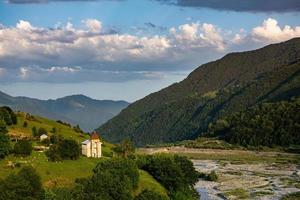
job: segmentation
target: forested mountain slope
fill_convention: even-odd
[[[267,101],[273,101],[284,100],[300,94],[300,38],[296,38],[286,42],[270,45],[257,50],[245,52],[228,54],[219,60],[205,64],[196,69],[184,80],[179,83],[174,84],[158,92],[151,94],[144,98],[132,104],[125,109],[118,115],[100,127],[98,130],[104,138],[112,142],[118,142],[125,138],[130,138],[138,145],[142,145],[176,141],[195,138],[207,130],[208,124],[219,118],[227,115]]]

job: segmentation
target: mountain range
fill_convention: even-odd
[[[59,120],[70,123],[74,125],[79,124],[82,129],[86,131],[91,131],[100,125],[119,113],[123,109],[129,105],[129,103],[124,101],[100,100],[95,100],[83,95],[74,95],[56,99],[54,100],[41,100],[32,98],[24,97],[13,97],[2,92],[0,92],[0,106],[8,106],[15,110],[19,110],[51,119],[55,120]]]
[[[125,138],[131,139],[139,146],[177,141],[197,138],[203,133],[207,131],[209,124],[220,118],[228,115],[234,112],[242,111],[265,102],[275,102],[283,100],[287,100],[292,97],[300,95],[300,38],[295,38],[288,41],[276,44],[269,45],[260,49],[251,51],[243,52],[231,53],[218,60],[202,65],[195,70],[184,80],[152,94],[131,104],[119,114],[98,128],[97,131],[107,140],[113,142],[119,142]]]

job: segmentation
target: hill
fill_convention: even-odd
[[[13,97],[2,92],[0,92],[0,106],[4,105],[10,107],[14,110],[18,110],[30,113],[34,115],[38,115],[44,117],[55,120],[61,120],[70,123],[74,125],[79,124],[82,129],[86,131],[93,131],[96,127],[110,119],[114,116],[118,114],[123,108],[127,107],[129,103],[122,101],[98,100],[92,99],[83,95],[74,95],[61,98],[54,100],[42,100],[25,97]]]
[[[199,67],[190,74],[185,80],[174,84],[158,92],[151,94],[140,100],[130,105],[118,115],[96,130],[101,133],[104,138],[112,142],[118,142],[125,138],[130,138],[139,146],[150,144],[164,143],[197,138],[200,135],[207,130],[208,124],[231,113],[240,111],[264,102],[270,102],[289,99],[300,94],[300,38],[296,38],[282,43],[269,45],[263,48],[252,51],[235,53],[231,53],[216,61],[205,64]]]

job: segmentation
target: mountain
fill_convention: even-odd
[[[231,53],[218,60],[202,65],[192,72],[187,78],[160,91],[149,95],[142,99],[130,105],[118,115],[107,122],[97,129],[104,138],[112,142],[118,142],[125,138],[130,138],[139,146],[150,144],[164,143],[196,138],[207,130],[208,124],[215,121],[219,118],[234,112],[244,110],[252,106],[265,102],[284,100],[300,94],[300,38],[296,38],[279,44],[273,44],[257,50],[244,52]]]
[[[116,115],[123,109],[129,105],[129,103],[124,101],[98,100],[92,99],[83,95],[74,95],[61,98],[54,100],[42,100],[25,97],[13,97],[6,94],[0,91],[0,106],[3,105],[8,106],[15,110],[19,110],[51,119],[56,120],[61,120],[70,123],[74,125],[79,124],[82,129],[86,131],[90,131],[94,129],[101,124],[112,118],[112,117]]]

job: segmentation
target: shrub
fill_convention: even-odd
[[[6,125],[4,121],[0,119],[0,158],[4,158],[7,154],[8,155],[11,149],[10,143],[10,139],[7,133]]]
[[[44,199],[44,190],[43,190],[41,181],[40,176],[39,176],[34,168],[27,166],[29,167],[24,167],[17,173],[19,174],[11,174],[3,180],[0,180],[0,199],[7,199],[22,200],[26,199],[27,200],[37,200]]]
[[[195,170],[191,161],[185,157],[174,155],[176,156],[160,154],[162,155],[146,156],[142,156],[138,157],[137,163],[140,168],[148,172],[169,191],[174,191],[182,189],[180,188],[192,187],[196,183],[198,178],[198,174]]]
[[[79,158],[80,154],[80,147],[78,143],[74,140],[69,139],[65,139],[60,142],[59,143],[58,147],[60,155],[62,159],[68,159],[75,160]]]
[[[49,160],[52,161],[60,161],[64,159],[68,159],[75,160],[79,158],[80,154],[80,147],[78,143],[74,140],[69,139],[65,139],[59,140],[56,138],[55,141],[56,143],[52,144],[49,149],[45,153]]]
[[[48,135],[48,133],[46,129],[41,127],[41,128],[38,129],[38,136],[37,134],[38,137],[44,134],[47,135]]]
[[[207,180],[212,181],[217,181],[218,180],[218,176],[215,171],[211,171],[213,172],[209,172],[211,173],[207,175]]]
[[[28,156],[31,154],[33,147],[32,148],[32,143],[30,141],[26,140],[20,140],[16,142],[14,146],[14,153],[19,155]]]
[[[78,199],[83,200],[94,199],[117,200],[131,200],[133,199],[132,195],[133,189],[137,187],[138,179],[139,176],[138,169],[134,161],[127,159],[115,158],[110,159],[101,161],[93,170],[93,174],[90,178],[78,179],[76,181],[77,184],[73,191],[73,199]]]
[[[27,121],[24,121],[23,126],[25,129],[28,125]]]
[[[134,200],[168,200],[170,199],[166,196],[163,196],[160,194],[154,191],[148,190],[144,190],[144,191],[137,196],[136,196]]]

